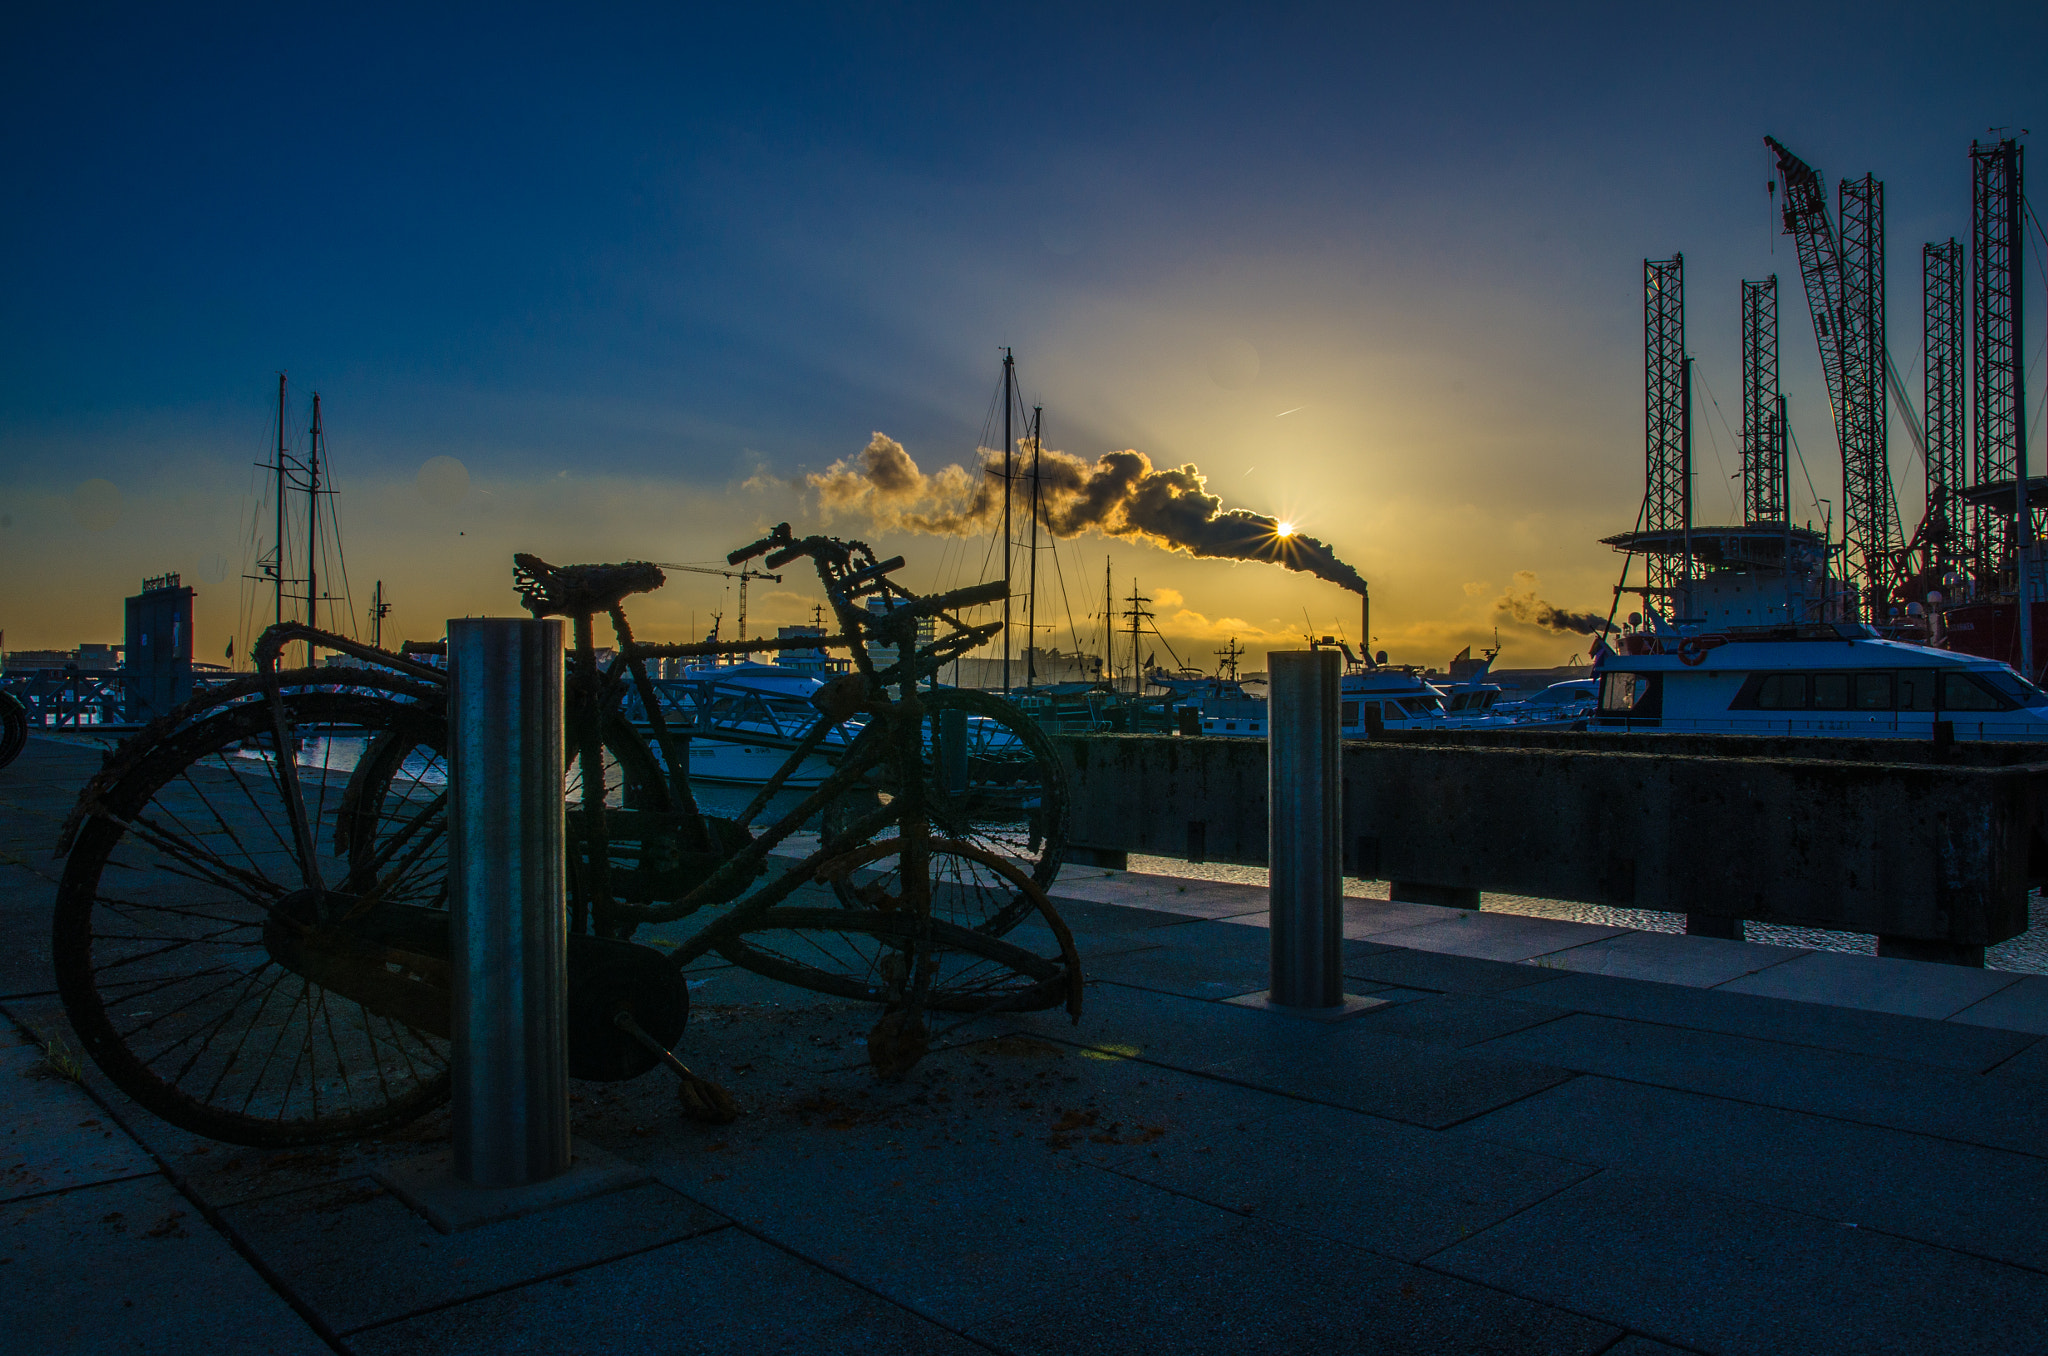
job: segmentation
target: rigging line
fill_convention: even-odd
[[[322,561],[330,567],[330,574],[338,573],[342,584],[341,599],[347,609],[349,636],[360,639],[351,587],[346,566],[346,556],[338,510],[339,486],[330,462],[327,479],[330,486],[328,508],[328,517],[330,528],[329,540],[332,558]]]
[[[1059,539],[1052,535],[1049,521],[1046,526],[1051,541],[1055,580],[1060,594],[1062,608],[1065,613],[1077,661],[1082,653],[1078,629],[1075,623],[1058,548]]]
[[[1609,629],[1613,630],[1613,621],[1635,551],[1631,548],[1625,555],[1621,572],[1613,595],[1607,620]],[[1640,531],[1647,511],[1649,496],[1647,491],[1639,506],[1639,511],[1631,536]],[[1647,593],[1645,599],[1645,608],[1649,607]]]
[[[1818,514],[1822,512],[1821,504],[1808,467],[1804,460],[1802,449],[1788,417],[1785,424],[1786,434],[1791,444],[1809,489],[1810,497],[1814,511]]]
[[[1717,438],[1713,435],[1711,422],[1702,421],[1706,426],[1711,450],[1715,456],[1722,488],[1729,497],[1731,512],[1739,520],[1741,514],[1730,483],[1732,478],[1727,474]],[[1700,380],[1716,413],[1720,415],[1724,430],[1727,426],[1727,422],[1706,378],[1701,373]],[[1695,359],[1694,372],[1700,372]]]

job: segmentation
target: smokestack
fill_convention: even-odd
[[[1369,588],[1361,581],[1360,591],[1362,612],[1361,654],[1365,667],[1370,668],[1376,666],[1373,656],[1370,628],[1370,605]]]

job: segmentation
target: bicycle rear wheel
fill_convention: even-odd
[[[855,907],[785,905],[771,909],[717,949],[733,962],[761,974],[814,991],[899,1009],[911,1006],[960,1014],[1042,1010],[1064,1004],[1078,1017],[1082,988],[1080,961],[1070,934],[1040,888],[1012,862],[970,844],[931,839],[922,883],[906,874],[900,838],[873,842],[823,868],[849,881]],[[940,915],[952,895],[953,912],[961,916],[991,916],[1014,908],[1036,925],[1016,940],[995,937]],[[930,911],[916,909],[915,897],[928,890]]]
[[[275,701],[252,682],[183,712],[176,726],[147,745],[124,750],[87,791],[53,917],[53,955],[62,1000],[86,1051],[119,1088],[158,1116],[203,1136],[261,1147],[298,1145],[383,1132],[435,1106],[448,1095],[445,814],[439,693],[379,676],[305,671],[281,675]],[[382,749],[384,794],[374,805],[348,793],[358,764],[370,748]]]
[[[1063,862],[1070,795],[1064,765],[1049,738],[1019,707],[993,694],[963,689],[943,689],[918,695],[923,709],[919,769],[924,782],[925,812],[936,834],[1010,862],[1042,889],[1049,889]],[[991,912],[981,908],[997,902],[993,893],[978,891],[959,894],[951,903],[934,902],[937,916],[990,935],[1001,935],[1026,920],[1032,909],[1019,895],[1005,896]],[[824,831],[828,843],[864,814],[895,799],[896,764],[879,764],[870,784],[845,793],[826,808]],[[861,905],[844,883],[834,883],[835,892],[848,908]],[[882,831],[884,840],[897,832],[893,826]],[[850,841],[837,844],[851,850],[859,845]]]

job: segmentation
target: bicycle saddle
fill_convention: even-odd
[[[665,573],[650,562],[553,566],[530,554],[515,554],[515,586],[528,610],[537,618],[553,615],[572,616],[609,612],[628,595],[655,590],[665,583]]]

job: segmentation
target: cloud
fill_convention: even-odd
[[[1298,531],[1281,535],[1279,519],[1240,508],[1225,508],[1195,464],[1157,468],[1144,453],[1133,450],[1107,452],[1092,463],[1056,449],[1036,450],[1025,440],[1013,467],[1037,463],[1042,520],[1055,537],[1088,533],[1145,542],[1194,556],[1271,563],[1310,574],[1362,594],[1367,581],[1323,542]],[[1003,456],[999,450],[981,449],[978,475],[952,463],[927,476],[899,441],[877,431],[863,451],[804,478],[825,518],[859,515],[882,531],[899,529],[937,535],[965,535],[986,529],[1001,515]]]
[[[1520,589],[1511,589],[1496,601],[1496,609],[1511,616],[1515,621],[1563,634],[1598,635],[1612,629],[1605,615],[1591,612],[1577,612],[1561,608],[1538,597],[1535,591],[1537,575],[1525,570],[1516,572],[1515,583]]]

